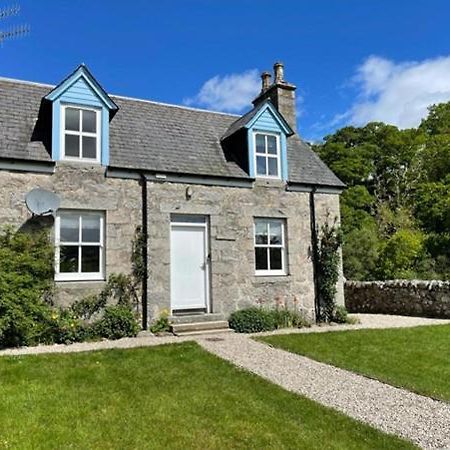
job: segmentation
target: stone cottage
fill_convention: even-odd
[[[268,72],[262,73],[262,89],[249,112],[241,116],[118,96],[109,95],[83,64],[56,86],[0,78],[0,223],[23,227],[32,217],[25,200],[28,193],[37,188],[55,193],[61,202],[59,208],[44,219],[51,225],[55,248],[55,279],[57,299],[63,305],[99,289],[110,273],[130,273],[132,242],[137,228],[141,227],[144,233],[148,277],[143,285],[143,327],[163,309],[168,309],[173,317],[226,318],[231,311],[258,303],[273,304],[277,299],[298,304],[309,316],[314,317],[316,304],[313,247],[314,231],[328,218],[339,217],[339,195],[344,185],[296,133],[295,86],[284,80],[283,65],[274,64],[274,82]],[[338,301],[343,304],[343,288],[341,280],[338,287]]]

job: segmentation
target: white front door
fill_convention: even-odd
[[[207,222],[205,217],[201,216],[187,216],[177,215],[172,218],[171,229],[171,311],[198,309],[207,310],[208,290],[208,269]]]

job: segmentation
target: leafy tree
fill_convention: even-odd
[[[342,230],[344,235],[343,250],[345,276],[349,279],[368,279],[399,277],[416,277],[450,279],[450,167],[450,103],[430,106],[428,115],[416,129],[400,130],[393,126],[378,122],[369,123],[364,127],[345,127],[326,137],[323,144],[315,146],[315,150],[337,175],[348,185],[341,197]]]

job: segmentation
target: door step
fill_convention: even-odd
[[[225,321],[224,315],[219,313],[200,313],[194,314],[180,314],[172,315],[168,318],[171,324],[190,324],[208,322],[214,322]]]
[[[175,335],[180,336],[194,335],[203,334],[209,334],[226,332],[230,332],[228,321],[222,320],[216,321],[208,321],[189,323],[172,323],[172,331]]]

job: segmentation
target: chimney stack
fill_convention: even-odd
[[[268,72],[266,71],[261,74],[262,84],[262,88],[261,93],[267,91],[265,90],[269,89],[271,82],[271,74]]]
[[[267,72],[263,72],[261,76],[262,82],[262,89],[257,98],[253,102],[253,106],[257,106],[266,100],[269,99],[289,124],[295,133],[297,129],[296,122],[296,105],[295,94],[296,86],[285,81],[284,78],[284,64],[280,62],[276,62],[273,67],[274,73],[274,82],[270,85],[271,75]]]
[[[284,64],[280,62],[276,62],[273,67],[274,71],[275,81],[275,83],[284,83]]]

